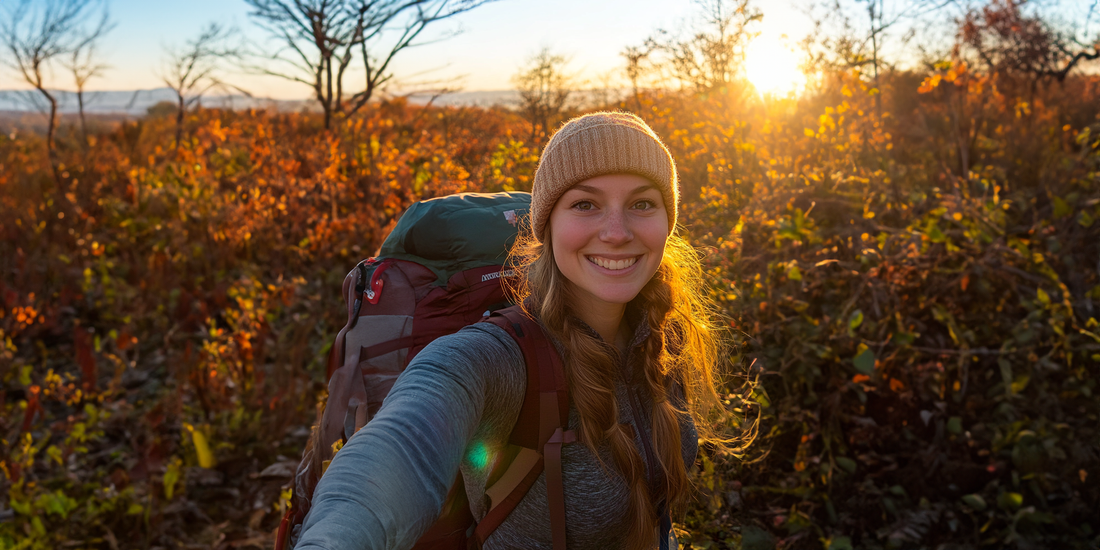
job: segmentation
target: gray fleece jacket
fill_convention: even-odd
[[[504,448],[521,406],[526,385],[525,363],[519,345],[501,328],[489,323],[479,323],[437,340],[424,349],[400,376],[377,415],[338,452],[317,487],[311,509],[301,529],[295,549],[409,549],[435,520],[457,472],[462,474],[475,521],[487,514],[486,481],[494,454]],[[604,468],[584,444],[564,445],[562,457],[568,549],[604,550],[621,547],[626,534],[628,487],[613,469]],[[525,497],[485,543],[485,550],[513,549],[552,549],[545,478],[542,474]],[[641,441],[642,430],[650,434],[650,410],[632,411],[628,387],[620,380],[616,389],[620,422],[634,424],[635,442],[644,461],[648,459]],[[697,435],[689,414],[681,417],[682,453],[686,465],[693,464],[697,451]],[[622,361],[624,373],[629,372],[638,346],[649,333],[642,322]],[[571,407],[569,427],[575,430],[578,416]],[[612,463],[607,447],[600,449],[606,464]]]

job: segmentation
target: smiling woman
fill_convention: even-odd
[[[511,548],[665,550],[678,547],[671,519],[683,513],[692,493],[688,474],[702,442],[725,445],[709,435],[711,413],[722,406],[714,387],[718,343],[697,252],[676,231],[679,186],[674,160],[662,141],[642,119],[628,113],[606,112],[582,116],[564,124],[543,151],[533,183],[529,224],[514,250],[517,305],[489,314],[489,320],[432,341],[411,362],[396,381],[374,418],[351,437],[331,462],[318,484],[296,548],[439,548],[433,526],[455,475],[461,473],[469,510],[457,527],[444,525],[447,541],[470,539],[484,550]],[[527,411],[537,411],[537,440],[523,451],[510,442],[513,429],[526,430]],[[523,334],[546,339],[539,348],[520,348]],[[503,508],[495,495],[506,495],[511,507]],[[536,370],[549,359],[557,370]],[[502,327],[491,320],[510,315]],[[511,489],[497,492],[506,479]]]

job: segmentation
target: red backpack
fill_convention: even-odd
[[[530,195],[525,193],[461,194],[416,203],[406,211],[381,248],[378,257],[362,261],[344,278],[343,291],[349,319],[334,341],[328,361],[329,396],[295,475],[292,505],[282,520],[276,539],[276,550],[288,549],[309,509],[316,485],[334,455],[351,436],[373,418],[397,378],[415,355],[433,340],[477,321],[491,322],[503,328],[518,342],[526,362],[527,386],[521,410],[507,447],[490,471],[486,492],[492,501],[488,514],[475,526],[461,476],[457,477],[444,503],[438,520],[414,545],[414,550],[479,548],[521,500],[544,470],[546,474],[554,549],[565,549],[565,514],[561,467],[561,445],[575,441],[574,432],[566,430],[569,400],[561,359],[539,325],[508,301],[505,283],[515,272],[505,265],[507,253],[517,235],[516,225],[529,208]]]

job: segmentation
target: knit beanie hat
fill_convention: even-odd
[[[670,233],[674,231],[677,216],[678,190],[677,172],[670,153],[650,127],[640,118],[632,114],[619,112],[597,112],[572,119],[564,124],[551,139],[542,154],[533,183],[531,213],[533,235],[542,242],[551,210],[564,192],[577,183],[597,176],[622,173],[638,175],[652,181],[661,192],[668,217]]]

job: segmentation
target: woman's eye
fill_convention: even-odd
[[[654,202],[647,199],[645,200],[641,200],[636,202],[634,206],[635,209],[644,210],[652,208],[656,206]]]
[[[572,205],[572,208],[583,211],[587,211],[593,209],[594,207],[593,203],[587,200],[583,200],[577,202]]]

